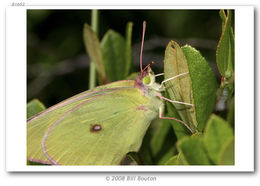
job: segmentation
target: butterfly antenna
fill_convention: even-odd
[[[149,66],[152,66],[150,65],[156,63],[153,61],[147,65],[142,71],[142,72],[146,70]]]
[[[143,49],[144,39],[146,27],[146,21],[143,21],[143,29],[142,42],[141,47],[140,60],[140,68],[141,72],[143,72],[142,65],[142,57]]]

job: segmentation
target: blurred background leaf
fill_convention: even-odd
[[[220,71],[221,75],[227,78],[228,78],[232,77],[234,70],[234,34],[232,26],[233,12],[229,10],[226,11],[221,9],[219,13],[222,20],[222,32],[221,37],[218,44],[216,55],[216,59],[219,71]]]
[[[83,38],[86,49],[87,52],[92,62],[95,64],[96,70],[97,71],[99,75],[101,80],[103,83],[108,82],[107,77],[105,70],[104,59],[102,54],[103,54],[99,40],[96,34],[92,29],[87,23],[84,24],[83,33]]]
[[[36,97],[48,107],[53,105],[65,99],[88,89],[89,79],[89,58],[85,51],[82,33],[82,28],[85,23],[91,23],[91,10],[27,10],[27,102]],[[215,53],[217,45],[221,32],[221,21],[218,10],[101,10],[99,17],[99,38],[102,38],[109,29],[112,29],[125,37],[126,26],[129,21],[134,23],[132,35],[132,60],[135,66],[128,72],[139,72],[139,60],[142,31],[142,24],[143,20],[147,20],[147,27],[144,47],[143,60],[145,65],[151,62],[152,60],[156,62],[152,67],[156,74],[163,72],[163,61],[165,48],[168,42],[173,39],[181,45],[189,44],[198,49],[207,60],[215,71],[220,82],[220,77],[215,62]],[[162,80],[159,76],[158,80]]]
[[[103,60],[107,76],[110,82],[126,79],[129,74],[132,63],[131,43],[132,27],[133,24],[131,22],[127,24],[126,33],[126,38],[125,38],[120,34],[117,32],[113,30],[108,30],[104,36],[101,42],[102,53],[103,55]]]

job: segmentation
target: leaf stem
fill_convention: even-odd
[[[96,69],[95,64],[92,60],[90,63],[89,83],[89,89],[91,89],[95,87],[96,83]],[[98,14],[99,16],[98,9],[97,11],[96,9],[91,11],[91,26],[93,30],[96,34],[98,37]]]

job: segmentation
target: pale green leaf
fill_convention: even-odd
[[[85,47],[88,54],[91,60],[92,63],[93,61],[96,65],[96,68],[103,83],[108,81],[107,80],[107,79],[105,71],[105,66],[104,68],[102,53],[99,40],[97,36],[90,26],[89,25],[85,23],[84,25],[83,32],[83,38]]]
[[[220,160],[220,154],[223,147],[233,135],[233,131],[229,124],[224,120],[218,116],[217,116],[213,114],[210,118],[208,122],[205,130],[204,139],[204,143],[208,153],[212,161],[217,165]]]

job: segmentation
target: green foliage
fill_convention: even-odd
[[[98,72],[99,77],[102,81],[102,83],[109,82],[126,79],[130,72],[132,64],[131,43],[132,31],[133,23],[129,22],[126,28],[126,39],[114,30],[108,30],[102,39],[101,44],[96,35],[88,24],[85,24],[83,32],[84,40],[87,51],[92,61],[96,64],[96,68]]]
[[[218,164],[220,157],[220,153],[223,147],[228,141],[229,139],[233,137],[233,133],[232,129],[228,123],[226,121],[219,117],[214,115],[212,115],[209,121],[205,130],[204,143],[210,157],[215,164]]]
[[[230,126],[226,121],[219,117],[213,114],[208,121],[206,125],[205,131],[202,133],[197,133],[189,137],[185,137],[180,140],[178,140],[177,145],[179,154],[173,156],[167,160],[165,164],[170,165],[234,165],[234,136],[232,130]]]
[[[234,165],[235,163],[235,156],[234,141],[234,137],[231,137],[223,146],[219,155],[219,159],[218,164],[221,165]]]
[[[102,81],[103,82],[107,82],[107,81],[103,59],[101,48],[99,40],[97,36],[90,26],[88,24],[84,24],[83,33],[84,45],[85,43],[86,50],[92,62],[96,64],[96,68]]]
[[[46,109],[44,105],[37,99],[35,99],[31,100],[28,104],[27,102],[27,119]]]
[[[235,109],[234,111],[235,107],[235,98],[233,98],[230,105],[227,116],[226,120],[228,121],[230,125],[234,128],[234,121]]]
[[[182,124],[177,121],[171,121],[167,120],[164,122],[167,122],[171,124],[174,130],[174,132],[178,140],[182,139],[183,137],[188,136],[190,135],[190,131]],[[181,118],[178,113],[178,112],[174,106],[173,105],[173,104],[166,102],[166,106],[167,110],[168,111],[167,116],[179,119],[181,119]]]
[[[221,75],[227,78],[228,78],[232,77],[234,70],[234,35],[232,27],[232,19],[233,19],[232,15],[232,11],[228,10],[226,11],[222,10],[219,12],[222,20],[222,32],[220,40],[218,46],[216,54],[216,58],[219,71]]]
[[[167,121],[160,120],[156,120],[151,123],[151,124],[143,140],[142,146],[138,154],[139,158],[143,164],[147,165],[162,164],[172,156],[176,153],[176,149],[174,146],[174,137],[172,129],[170,123]]]
[[[235,74],[234,69],[234,45],[235,47],[234,41],[235,43],[233,28],[232,29],[233,15],[233,11],[229,10],[225,11],[221,9],[219,13],[222,20],[222,33],[217,47],[216,56],[216,60],[219,72],[223,78],[221,84],[219,93],[222,94],[223,89],[226,88],[228,89],[228,99],[230,99],[234,91],[234,78]]]
[[[196,117],[198,124],[198,131],[202,131],[204,128],[205,124],[213,110],[215,105],[215,97],[217,89],[217,84],[215,76],[207,61],[205,59],[196,49],[190,46],[186,45],[187,46],[182,47],[183,52],[187,60],[192,84],[192,88],[193,96],[195,107]]]
[[[215,102],[215,97],[217,88],[217,84],[215,76],[208,63],[205,58],[201,56],[200,52],[192,47],[187,45],[181,48],[175,41],[171,41],[166,48],[164,65],[165,73],[165,79],[168,79],[177,75],[187,72],[189,72],[189,74],[181,76],[170,81],[166,82],[167,91],[171,99],[193,104],[196,105],[193,107],[176,103],[173,104],[181,118],[184,122],[188,124],[193,132],[202,131],[206,122],[208,119],[214,108]]]
[[[209,158],[208,158],[206,150],[205,150],[202,138],[198,137],[186,137],[178,142],[178,147],[180,154],[182,154],[185,160],[185,164],[190,165],[209,165],[211,164]]]

